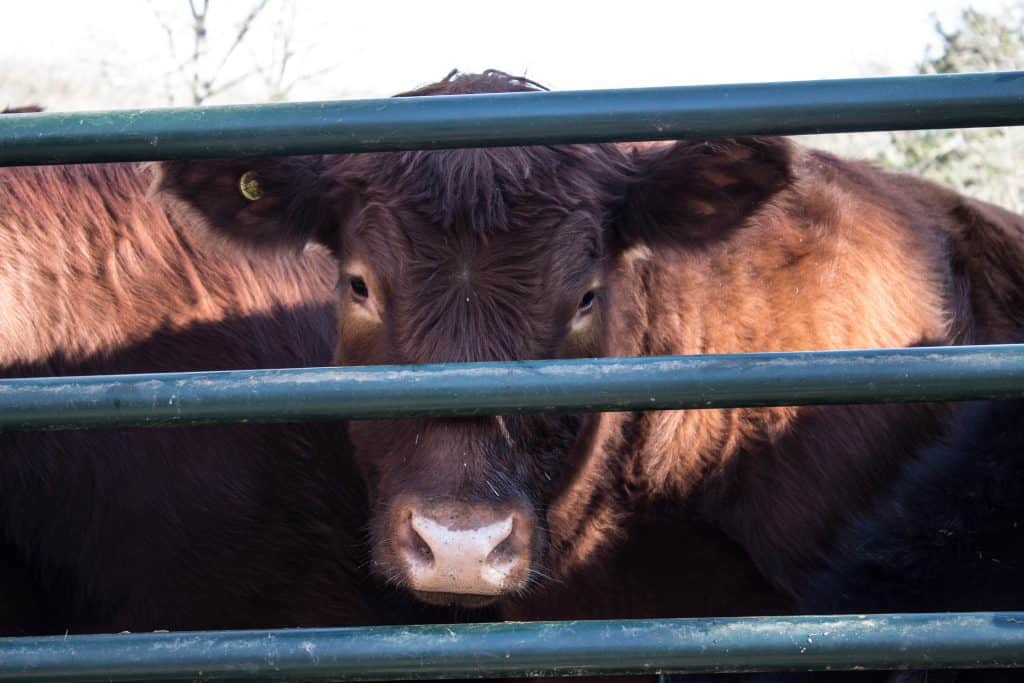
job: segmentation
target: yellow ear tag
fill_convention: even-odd
[[[239,187],[242,195],[247,199],[251,201],[260,200],[263,196],[263,190],[257,174],[251,170],[244,173],[241,177],[239,183]]]

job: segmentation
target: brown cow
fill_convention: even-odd
[[[571,145],[164,163],[156,187],[219,234],[264,249],[319,243],[330,248],[340,265],[338,364],[519,360],[579,356],[625,356],[883,347],[996,341],[1017,328],[1024,309],[1024,223],[1019,217],[932,184],[804,148],[783,138],[746,137],[625,149],[614,145]],[[909,453],[941,432],[951,409],[944,405],[895,405],[716,410],[357,422],[350,430],[370,493],[375,569],[429,603],[479,604],[522,593],[548,575],[564,578],[618,536],[641,501],[658,501],[689,512],[740,547],[775,588],[793,594],[828,550],[838,523],[864,506]],[[449,78],[410,95],[533,90],[530,83],[493,72]],[[728,583],[729,568],[705,578],[707,582]]]
[[[366,500],[341,425],[321,424],[0,433],[0,629],[7,634],[166,629],[374,624],[447,618],[442,613],[422,609],[370,580],[365,569]],[[0,176],[0,372],[4,377],[304,366],[329,363],[336,336],[333,303],[336,267],[323,250],[311,248],[300,256],[246,257],[197,249],[190,231],[145,197],[146,178],[132,166],[2,168]]]

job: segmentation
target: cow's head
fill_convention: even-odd
[[[545,146],[163,163],[157,187],[185,205],[210,230],[256,248],[299,248],[313,241],[332,249],[339,264],[339,339],[336,362],[345,365],[494,361],[641,354],[644,283],[642,262],[657,250],[697,249],[729,232],[788,182],[788,146],[777,140],[741,139],[716,142],[682,143],[629,150],[613,145]],[[483,603],[520,590],[551,569],[551,548],[568,548],[581,529],[547,518],[551,503],[578,482],[600,418],[586,415],[532,415],[461,419],[374,420],[353,422],[349,428],[373,503],[371,537],[376,570],[429,602]],[[453,76],[412,95],[532,90],[532,83],[490,71],[480,76]]]

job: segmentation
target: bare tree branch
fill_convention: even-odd
[[[267,5],[267,0],[259,0],[249,13],[243,20],[231,45],[230,45],[210,79],[211,81],[215,81],[226,64],[234,52],[247,36],[252,25],[256,18],[260,15]]]
[[[312,80],[337,68],[335,64],[291,77],[297,58],[307,51],[295,46],[295,23],[298,4],[295,0],[276,0],[278,10],[273,24],[270,49],[254,49],[253,42],[256,28],[263,17],[269,14],[272,3],[267,0],[250,0],[248,9],[227,42],[212,34],[208,20],[209,0],[188,0],[192,48],[189,57],[178,59],[179,27],[156,9],[155,0],[148,0],[156,18],[167,39],[167,44],[176,66],[163,74],[170,103],[174,101],[173,83],[180,79],[186,83],[193,106],[200,106],[213,97],[219,96],[255,76],[259,77],[266,86],[268,99],[284,100],[297,84]],[[251,66],[239,64],[236,57],[243,46],[251,58]],[[226,48],[214,47],[226,43]]]
[[[342,65],[338,64],[332,64],[310,72],[303,74],[292,79],[283,90],[284,94],[289,94],[294,87],[300,83],[312,80],[326,74],[336,70]]]
[[[202,0],[202,10],[198,9],[195,0],[189,0],[189,5],[193,19],[193,50],[191,61],[193,66],[192,81],[192,95],[193,105],[198,106],[205,100],[205,96],[200,92],[200,60],[207,36],[206,25],[206,19],[208,8],[208,0]]]
[[[158,24],[163,31],[165,35],[172,60],[178,61],[178,52],[175,40],[173,27],[169,21],[159,12],[153,0],[147,0],[150,8]],[[184,67],[180,66],[174,71],[164,73],[162,76],[164,84],[164,91],[168,105],[173,105],[175,100],[175,95],[170,76],[173,73],[180,73]]]
[[[244,81],[260,73],[259,68],[255,66],[253,69],[242,74],[216,87],[208,83],[205,94],[207,98],[213,97],[226,91]]]

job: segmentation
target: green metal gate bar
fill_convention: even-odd
[[[559,675],[618,675],[678,672],[738,672],[784,670],[829,670],[918,668],[998,668],[1024,665],[1024,612],[978,613],[553,622],[259,631],[161,633],[0,639],[0,680],[36,681],[269,679],[280,680],[379,680]]]
[[[430,416],[467,416],[540,412],[578,412],[755,406],[1024,398],[1024,344],[874,350],[558,360],[503,363],[289,369],[78,377],[17,378],[0,381],[0,429],[29,429],[159,425],[175,423],[314,420],[319,419]]]
[[[0,117],[0,165],[13,165],[350,152],[584,142],[674,139],[754,134],[792,134],[1012,125],[1024,124],[1024,71],[752,84],[450,96],[154,110],[16,115]]]

